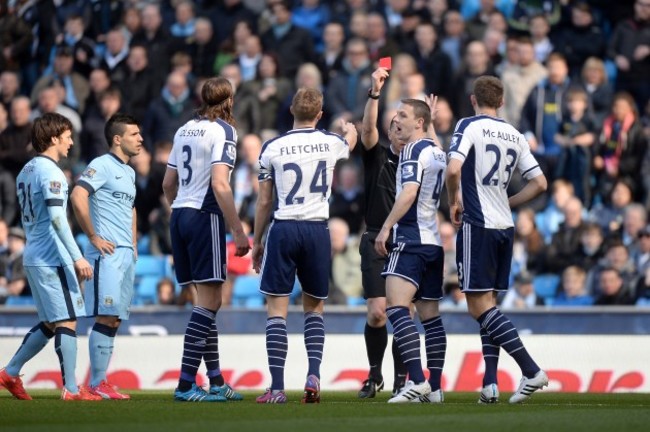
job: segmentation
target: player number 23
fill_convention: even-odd
[[[486,152],[491,152],[495,154],[495,162],[483,179],[482,184],[486,186],[499,186],[499,177],[494,175],[498,170],[502,154],[498,146],[494,144],[486,144]],[[501,186],[506,189],[512,176],[512,169],[513,169],[517,159],[517,155],[516,151],[512,149],[508,149],[506,153],[506,158],[511,157],[505,168],[507,175]]]
[[[300,204],[304,203],[304,197],[295,197],[302,183],[303,175],[302,171],[299,165],[295,163],[287,163],[282,166],[283,172],[291,171],[295,173],[296,177],[295,181],[285,200],[286,205]],[[310,193],[321,193],[325,198],[327,195],[328,188],[327,181],[327,168],[326,161],[322,160],[318,162],[318,163],[313,177],[310,184]]]

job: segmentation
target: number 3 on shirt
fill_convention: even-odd
[[[299,165],[295,163],[287,163],[282,166],[283,171],[292,171],[296,174],[296,179],[285,200],[285,205],[304,204],[304,197],[295,197],[302,183],[303,174]],[[328,189],[326,173],[327,169],[326,161],[322,160],[318,162],[318,164],[310,185],[310,193],[322,193],[323,197],[326,197]]]

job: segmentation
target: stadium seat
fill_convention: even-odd
[[[292,304],[296,304],[297,300],[302,296],[302,290],[301,285],[298,279],[296,277],[292,291],[290,295],[290,303]]]
[[[137,244],[137,250],[139,255],[145,255],[150,253],[150,248],[151,240],[149,236],[147,235],[143,235],[138,239]]]
[[[264,301],[263,295],[259,292],[260,280],[259,276],[249,275],[244,275],[236,277],[233,285],[232,306],[240,306],[253,307],[262,306]]]
[[[535,291],[537,295],[546,299],[550,299],[555,297],[560,280],[560,276],[553,274],[541,274],[533,277],[533,286]]]
[[[135,288],[136,292],[135,297],[136,297],[134,303],[138,304],[138,305],[155,304],[157,303],[157,286],[161,278],[157,276],[142,276],[139,280]]]
[[[362,297],[348,297],[347,300],[347,305],[350,306],[362,306],[366,304],[366,300]]]
[[[33,297],[31,296],[9,296],[6,301],[5,305],[8,306],[35,306],[35,302]]]
[[[163,256],[143,255],[139,255],[135,268],[135,274],[136,278],[146,276],[158,276],[160,279],[166,276],[170,276],[168,266],[167,257]]]

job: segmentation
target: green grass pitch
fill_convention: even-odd
[[[321,405],[300,405],[300,392],[289,392],[289,402],[285,405],[256,405],[254,399],[259,392],[244,392],[245,400],[241,402],[213,403],[182,403],[172,401],[172,391],[133,391],[131,401],[65,402],[58,400],[59,392],[49,390],[31,391],[34,401],[17,401],[2,389],[0,393],[0,431],[95,432],[108,431],[112,432],[221,431],[236,432],[245,431],[266,432],[319,431],[338,432],[419,431],[436,432],[440,431],[507,432],[550,431],[621,432],[650,430],[650,394],[575,394],[540,392],[525,404],[513,406],[507,403],[507,395],[502,395],[503,402],[490,406],[477,404],[478,393],[446,393],[444,405],[407,404],[387,405],[388,392],[381,392],[376,399],[361,400],[356,397],[356,392],[323,392]]]

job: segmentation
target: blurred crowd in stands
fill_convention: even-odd
[[[64,166],[72,185],[90,159],[109,151],[102,132],[106,119],[119,110],[139,119],[146,149],[131,161],[136,174],[139,247],[141,255],[170,255],[169,207],[162,196],[162,181],[175,130],[192,117],[200,101],[200,87],[206,78],[218,74],[230,80],[235,90],[234,110],[239,136],[237,164],[232,175],[236,205],[246,226],[253,227],[257,187],[256,163],[263,141],[293,127],[288,105],[299,86],[317,87],[325,93],[324,115],[319,127],[335,130],[338,118],[360,123],[372,74],[380,57],[392,56],[394,66],[380,99],[382,144],[386,144],[385,130],[401,98],[422,98],[431,92],[439,97],[435,127],[441,144],[448,149],[457,119],[473,115],[469,97],[474,79],[487,73],[503,78],[507,97],[501,115],[525,135],[553,187],[527,208],[512,209],[517,224],[511,289],[502,301],[504,307],[615,305],[650,304],[650,150],[650,0],[221,0],[162,0],[154,1],[80,0],[0,0],[0,301],[31,295],[20,260],[25,241],[16,200],[15,177],[33,154],[29,139],[32,120],[43,113],[58,112],[73,121],[75,146]],[[330,304],[360,304],[362,292],[357,240],[362,232],[363,174],[358,154],[337,169],[331,202],[332,267]],[[465,307],[455,274],[455,232],[443,201],[439,218],[441,235],[446,255],[445,307]],[[230,280],[224,304],[255,305],[238,294],[237,278],[251,280],[251,257],[235,258],[230,250]],[[136,303],[186,304],[193,296],[174,287],[173,274],[162,273],[158,285],[158,297]],[[513,175],[512,193],[522,187],[522,177]],[[84,243],[83,235],[71,217],[79,243]]]

